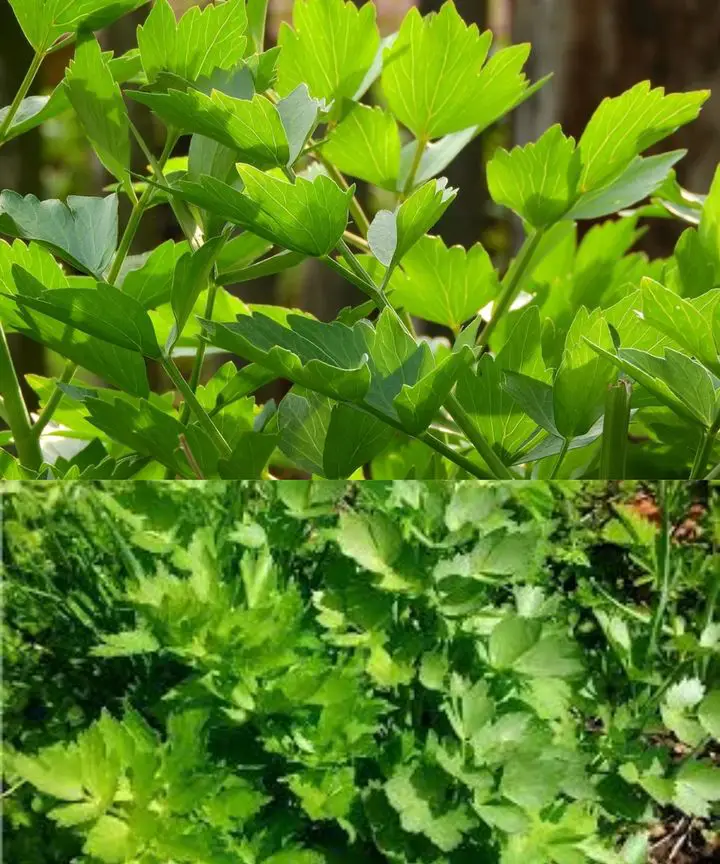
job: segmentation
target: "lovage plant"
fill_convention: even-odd
[[[528,146],[497,151],[486,166],[491,198],[521,218],[526,237],[508,271],[500,274],[482,245],[450,248],[431,231],[458,194],[440,175],[468,143],[538,90],[523,73],[529,45],[492,50],[492,36],[464,23],[451,2],[425,18],[412,8],[397,33],[381,40],[374,7],[335,0],[295,0],[291,25],[282,25],[276,47],[263,50],[267,0],[225,0],[176,18],[167,0],[156,0],[137,34],[137,48],[117,58],[102,49],[92,31],[142,4],[131,0],[9,0],[36,55],[15,101],[0,113],[0,145],[64,111],[73,111],[98,159],[116,180],[111,195],[42,201],[14,190],[0,194],[0,231],[13,241],[0,245],[0,313],[4,329],[26,335],[66,360],[53,379],[27,376],[41,403],[38,414],[29,415],[4,336],[0,342],[0,410],[7,425],[1,464],[7,477],[256,477],[279,471],[343,479],[364,468],[372,477],[701,477],[717,473],[720,418],[720,178],[705,198],[685,192],[672,174],[684,151],[655,152],[655,146],[696,117],[709,93],[667,94],[645,82],[600,104],[577,143],[556,125]],[[296,267],[314,258],[365,292],[366,302],[324,322],[301,310],[243,303],[225,287]],[[640,221],[672,217],[688,223],[670,260],[653,261],[631,249],[641,233]],[[129,255],[140,222],[155,205],[171,207],[185,239]],[[48,98],[26,95],[45,56],[72,42],[76,51],[61,83]],[[131,101],[167,131],[162,152],[152,152],[129,116]],[[356,196],[355,180],[372,185],[389,205],[370,218]],[[60,435],[81,442],[72,458],[48,458],[48,442]],[[150,393],[148,367],[161,365],[174,392]],[[273,380],[285,385],[285,398],[260,404],[254,394]],[[131,172],[131,147],[138,145],[149,166],[147,177]],[[423,321],[446,328],[448,339],[422,339]],[[133,209],[119,233],[118,202],[125,196]],[[224,365],[209,367],[210,354],[228,354]],[[579,239],[578,225],[602,219]]]

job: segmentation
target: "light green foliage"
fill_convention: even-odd
[[[620,96],[604,100],[591,118],[578,144],[582,163],[579,191],[585,192],[596,189],[606,184],[624,171],[636,156],[696,118],[702,105],[709,96],[709,91],[698,91],[685,94],[665,94],[662,88],[652,89],[648,81],[638,84]]]
[[[706,586],[717,574],[703,538],[670,546],[675,597],[682,608],[683,640],[676,638],[677,612],[665,609],[657,648],[647,652],[649,620],[660,606],[662,563],[653,559],[665,530],[637,514],[635,494],[602,484],[424,483],[406,480],[384,484],[313,481],[262,483],[65,483],[40,489],[30,484],[7,489],[4,502],[6,854],[32,853],[38,862],[54,864],[73,847],[100,862],[230,861],[241,852],[254,864],[316,862],[390,855],[401,864],[475,857],[494,862],[530,860],[628,862],[672,806],[710,833],[719,797],[718,768],[707,755],[718,724],[713,649],[701,644]],[[689,486],[668,483],[646,487],[670,512],[669,532],[683,520],[694,494]],[[55,708],[29,727],[24,714],[26,700]],[[619,578],[642,585],[642,600],[619,587]],[[28,627],[40,652],[22,650]],[[54,676],[40,673],[52,661]]]
[[[565,214],[575,200],[580,172],[580,163],[573,139],[565,137],[558,125],[552,127],[535,143],[516,148],[509,153],[499,150],[488,165],[488,183],[491,194],[495,201],[511,208],[534,228],[543,228],[557,221]]]
[[[405,254],[402,263],[406,278],[393,293],[392,300],[394,304],[407,310],[410,314],[448,327],[457,333],[463,324],[499,294],[499,281],[489,256],[481,244],[476,244],[467,251],[459,246],[447,247],[441,237],[425,235]]]
[[[330,179],[321,175],[310,181],[299,177],[295,184],[263,173],[246,164],[239,172],[244,186],[241,193],[229,185],[205,176],[196,181],[183,181],[175,187],[177,192],[199,206],[212,210],[231,222],[284,247],[307,255],[320,256],[327,254],[336,246],[347,224],[347,210],[352,191],[344,192]]]
[[[293,6],[293,27],[283,22],[278,37],[278,43],[281,49],[278,71],[278,89],[285,96],[304,82],[314,97],[339,102],[344,97],[353,99],[374,60],[380,44],[380,39],[376,24],[376,11],[373,3],[365,3],[359,8],[346,0],[298,0]]]
[[[452,2],[446,2],[437,14],[423,18],[415,8],[409,11],[392,46],[385,50],[382,80],[383,91],[395,116],[421,140],[426,141],[476,126],[483,128],[519,102],[527,83],[519,71],[528,55],[527,46],[518,46],[510,53],[501,52],[485,65],[492,38],[489,32],[480,35],[475,25],[466,26]]]
[[[72,33],[82,29],[100,29],[143,3],[143,0],[9,0],[10,3],[27,39],[36,51],[41,52],[47,50],[58,37],[68,32]]]
[[[393,115],[378,107],[372,107],[352,102],[322,148],[321,153],[344,173],[392,191],[396,189],[400,166],[401,151],[399,130]]]
[[[247,20],[244,0],[218,0],[201,10],[198,6],[191,6],[178,22],[168,0],[156,0],[151,11],[144,24],[138,28],[137,39],[143,67],[147,78],[153,82],[161,72],[169,72],[191,82],[209,75],[217,69],[229,69],[242,59],[246,43],[245,35]]]
[[[115,58],[92,33],[143,4],[142,0],[11,0],[11,7],[35,54],[10,105],[0,107],[0,147],[66,112],[113,180],[108,196],[41,200],[14,190],[0,191],[0,234],[31,245],[0,246],[0,473],[11,478],[196,477],[364,477],[378,481],[482,478],[717,477],[720,468],[720,172],[706,195],[682,189],[674,174],[685,150],[662,151],[657,145],[697,117],[709,94],[704,90],[668,94],[646,81],[602,101],[577,141],[555,125],[520,147],[488,130],[538,91],[550,76],[531,84],[524,72],[530,45],[493,45],[493,35],[465,21],[452,0],[423,15],[421,5],[411,3],[396,33],[381,36],[373,0],[292,0],[273,46],[266,51],[269,0],[194,0],[180,5],[155,0],[143,11],[136,44]],[[14,364],[19,342],[5,332],[25,335],[53,354],[52,378],[43,378],[39,418]],[[502,222],[469,227],[469,248],[449,246],[453,206],[461,217],[486,187]],[[636,245],[660,217],[684,223],[672,257],[652,260]],[[482,134],[477,183],[459,190],[447,186],[453,163]],[[408,667],[382,641],[374,645],[375,681],[404,682]],[[50,95],[34,94],[47,55],[71,52],[63,79]],[[362,293],[330,320],[319,311],[338,308],[326,290],[328,270]],[[172,240],[144,249],[147,219],[165,225],[166,216],[177,224]],[[608,388],[618,380],[631,401],[614,419]],[[255,293],[270,277],[282,281],[284,299]],[[139,101],[143,122],[130,121],[126,100]],[[384,826],[383,841],[392,855],[392,826]],[[525,238],[506,230],[517,215]],[[514,821],[502,802],[496,818]],[[161,124],[166,138],[146,135]],[[584,231],[581,221],[606,219]],[[417,860],[428,858],[418,837]],[[164,366],[159,377],[147,359]]]
[[[447,180],[443,178],[439,180],[430,181],[418,189],[394,211],[381,210],[375,217],[368,233],[368,241],[374,256],[386,267],[393,269],[420,239],[437,223],[457,195],[457,190],[447,186]]]

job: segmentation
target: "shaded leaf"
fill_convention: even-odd
[[[118,219],[118,200],[115,194],[103,198],[68,196],[66,203],[53,199],[41,201],[33,195],[22,196],[13,191],[5,190],[0,195],[0,232],[27,240],[35,240],[45,245],[73,266],[99,278],[109,266],[117,245]]]

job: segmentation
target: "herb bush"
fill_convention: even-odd
[[[717,491],[669,483],[646,491],[593,485],[503,484],[471,480],[455,483],[347,482],[61,484],[8,486],[4,509],[5,861],[32,864],[67,861],[148,864],[308,864],[366,862],[615,864],[712,858],[720,802],[720,675],[717,603],[719,584]]]
[[[1,464],[6,477],[111,477],[257,478],[275,470],[345,479],[364,467],[374,479],[481,477],[699,478],[719,472],[720,278],[720,174],[706,198],[681,189],[672,172],[684,151],[654,152],[662,140],[697,117],[708,92],[667,94],[645,82],[600,104],[577,143],[554,125],[536,143],[494,153],[486,167],[490,196],[522,220],[526,238],[507,271],[499,274],[482,245],[451,249],[430,232],[459,192],[439,177],[464,146],[541,87],[522,74],[530,46],[516,45],[490,53],[492,36],[464,23],[451,2],[424,18],[413,8],[392,38],[380,39],[371,2],[358,7],[340,0],[295,0],[292,26],[282,25],[278,47],[263,51],[267,0],[228,0],[175,17],[166,0],[157,0],[137,34],[138,47],[117,58],[102,50],[92,31],[142,4],[137,0],[9,0],[36,56],[14,103],[0,113],[0,145],[65,110],[73,110],[99,160],[117,182],[111,195],[40,201],[11,190],[0,193],[0,232],[15,240],[0,245],[0,314],[4,327],[38,341],[66,359],[57,378],[28,377],[42,404],[38,416],[29,417],[4,337],[0,342],[0,408],[7,427]],[[309,257],[317,259],[363,291],[368,300],[327,322],[299,310],[243,303],[224,287],[295,267]],[[139,222],[156,205],[170,206],[186,239],[129,256]],[[653,260],[630,250],[651,218],[674,218],[687,225],[670,260]],[[77,47],[62,84],[47,98],[25,96],[43,57],[72,41]],[[167,131],[163,152],[152,152],[128,116],[126,99],[142,104]],[[43,445],[57,435],[89,442],[79,455],[44,462]],[[367,216],[355,194],[354,180],[375,186],[388,208]],[[256,404],[254,393],[276,379],[293,385],[280,403]],[[161,365],[173,391],[150,393],[146,364]],[[418,339],[414,327],[420,320],[443,326],[451,339]],[[130,171],[131,141],[146,155],[149,177]],[[118,232],[118,200],[125,196],[133,206],[126,227]],[[208,377],[208,351],[234,357]],[[605,219],[577,241],[579,222]],[[172,156],[182,136],[190,136],[188,156]],[[178,369],[179,356],[193,355],[189,370]]]

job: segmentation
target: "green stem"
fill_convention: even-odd
[[[712,426],[703,432],[695,457],[689,480],[699,479],[704,475],[708,461],[711,455],[720,427],[720,413]]]
[[[201,333],[190,376],[189,386],[193,393],[196,392],[201,376],[203,364],[208,342],[203,333]],[[212,320],[213,311],[218,288],[217,284],[212,277],[209,284],[207,298],[203,317],[207,320]],[[187,424],[190,414],[190,407],[188,402],[186,401],[183,406],[180,416],[180,421],[183,425]]]
[[[202,243],[197,235],[197,226],[187,205],[175,196],[171,194],[169,203],[174,215],[192,250],[197,250]],[[130,120],[130,128],[132,133],[151,167],[156,183],[163,187],[167,188],[168,184],[164,174],[164,161],[156,159],[145,143],[139,131]],[[168,129],[164,153],[170,154],[178,140],[179,136],[173,129]]]
[[[632,382],[626,378],[620,378],[617,382],[609,386],[606,398],[599,472],[599,479],[621,479],[625,478],[632,389]]]
[[[77,369],[77,364],[67,360],[60,378],[56,381],[54,389],[31,429],[32,434],[38,439],[52,418],[63,396],[63,392],[57,383],[70,383]]]
[[[671,577],[671,541],[670,502],[666,482],[661,480],[658,486],[658,505],[660,509],[662,522],[656,541],[656,577],[660,585],[660,597],[653,618],[646,659],[647,663],[655,654],[662,621],[669,598]]]
[[[4,403],[4,408],[20,463],[24,466],[34,471],[38,471],[42,463],[42,455],[38,439],[32,434],[29,415],[21,392],[20,385],[11,356],[4,330],[0,324],[0,390]]]
[[[501,293],[493,310],[491,319],[483,328],[477,345],[482,349],[488,348],[490,338],[498,324],[513,303],[519,290],[523,277],[543,235],[543,229],[538,229],[528,236],[506,276],[506,281]]]
[[[373,281],[369,275],[362,267],[343,238],[338,243],[338,250],[341,254],[352,272],[356,276],[360,283],[365,286],[364,291],[375,303],[379,309],[388,308],[392,308],[387,298],[384,293]]]
[[[705,478],[707,480],[715,480],[720,478],[720,462],[712,468]]]
[[[445,401],[444,406],[490,469],[492,476],[498,479],[513,479],[513,474],[503,463],[492,448],[473,419],[461,405],[452,393]]]
[[[565,438],[563,442],[560,452],[553,468],[549,480],[557,479],[558,474],[563,464],[569,449],[570,443],[570,439]]]
[[[369,219],[368,219],[355,195],[354,194],[350,201],[349,207],[350,213],[359,231],[363,238],[367,237],[370,225]],[[320,153],[315,154],[332,179],[345,191],[349,191],[350,187],[346,180],[336,167]]]
[[[39,70],[45,56],[45,52],[42,50],[36,52],[23,80],[10,106],[7,114],[0,125],[0,146],[4,145],[6,136],[19,109],[22,102],[26,96]]]
[[[408,176],[404,185],[401,198],[404,199],[411,193],[415,184],[415,180],[421,163],[422,157],[429,142],[427,138],[422,137],[417,139],[417,144]]]
[[[222,435],[198,400],[194,393],[170,357],[162,356],[161,365],[181,394],[199,423],[215,444],[222,456],[229,457],[232,451]]]

